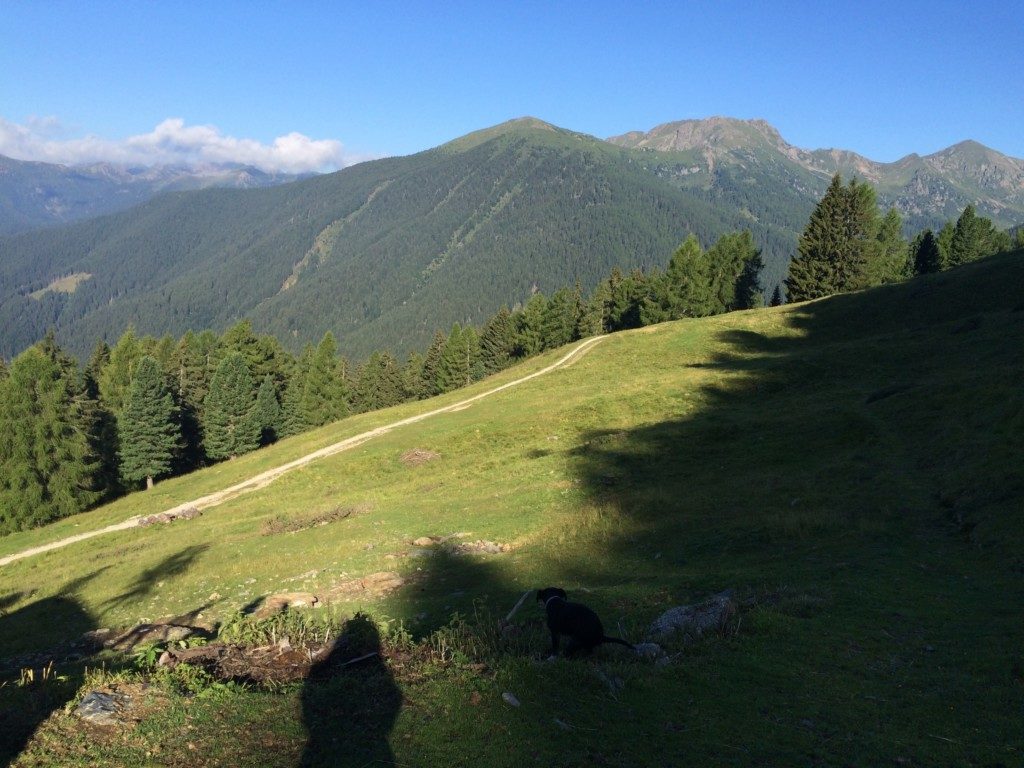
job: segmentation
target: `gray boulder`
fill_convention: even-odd
[[[647,634],[653,639],[662,640],[672,637],[682,637],[689,640],[699,639],[706,634],[722,632],[737,611],[733,590],[730,589],[717,594],[699,603],[676,607],[668,610],[652,623]]]

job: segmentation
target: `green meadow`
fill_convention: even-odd
[[[905,283],[803,304],[668,323],[609,336],[568,366],[457,410],[391,432],[282,476],[269,485],[206,510],[196,519],[121,531],[11,563],[0,568],[0,656],[8,661],[0,696],[1,759],[16,765],[331,765],[474,766],[1021,765],[1024,755],[1024,255],[1019,251]],[[380,650],[376,658],[300,684],[193,685],[153,678],[145,711],[134,726],[98,730],[69,712],[89,687],[148,679],[132,659],[110,654],[66,661],[68,644],[88,631],[184,617],[216,628],[265,596],[286,591],[325,594],[338,584],[379,572],[398,572],[404,584],[388,594],[348,597],[309,612],[321,626],[350,624],[353,651]],[[35,531],[0,539],[0,556],[188,501],[366,430],[488,390],[555,362],[563,348],[447,396],[350,418]],[[496,627],[524,591],[556,584],[600,613],[607,632],[640,642],[649,623],[668,608],[734,589],[740,613],[722,635],[666,643],[664,664],[606,645],[589,658],[549,661],[541,610],[529,600],[506,633]],[[425,536],[508,545],[499,555],[415,545]],[[57,677],[25,683],[24,672],[53,651]],[[402,460],[413,449],[438,455],[419,464]]]

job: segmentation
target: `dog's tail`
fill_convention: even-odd
[[[607,636],[603,636],[600,643],[613,643],[622,645],[627,647],[635,651],[635,646],[621,639]]]

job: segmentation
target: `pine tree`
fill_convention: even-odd
[[[949,269],[950,264],[952,242],[955,229],[953,222],[947,221],[935,238],[940,254],[941,270]]]
[[[308,429],[311,425],[306,422],[302,406],[302,402],[307,378],[315,352],[311,344],[307,344],[293,369],[292,374],[281,397],[281,424],[279,436],[284,437],[296,435]]]
[[[133,485],[145,479],[147,488],[151,488],[155,479],[170,474],[181,439],[177,409],[157,360],[148,355],[141,358],[136,365],[124,406],[117,419],[119,440],[120,475],[126,483]]]
[[[116,416],[122,410],[131,382],[135,365],[144,354],[141,343],[136,336],[133,328],[129,327],[110,351],[109,363],[102,369],[99,378],[99,387],[101,399],[105,407]]]
[[[896,208],[890,208],[879,224],[876,239],[877,244],[866,267],[866,284],[871,286],[897,282],[910,276],[907,255],[908,246],[902,235],[902,220]]]
[[[253,450],[259,446],[260,436],[260,427],[253,415],[255,395],[255,387],[246,362],[241,353],[231,352],[220,363],[213,377],[205,403],[204,442],[206,454],[212,459],[217,460],[235,457]]]
[[[770,303],[770,306],[774,307],[781,306],[784,302],[781,286],[777,284],[774,289]]]
[[[357,370],[354,392],[354,403],[357,409],[365,412],[396,405],[404,399],[402,374],[394,357],[388,352],[376,351]]]
[[[438,377],[438,386],[442,394],[467,385],[470,381],[470,364],[468,344],[460,325],[455,322],[446,341],[439,366]]]
[[[722,235],[706,254],[710,275],[711,297],[709,304],[714,313],[751,308],[756,298],[760,296],[759,273],[764,267],[750,231],[741,231]]]
[[[258,390],[253,412],[253,417],[260,432],[259,445],[264,446],[277,441],[281,427],[281,407],[279,403],[273,378],[268,373],[264,378]]]
[[[543,325],[548,303],[547,299],[542,292],[535,292],[520,312],[515,315],[516,332],[515,353],[516,357],[525,358],[537,354],[544,349],[544,332]]]
[[[950,245],[948,265],[952,268],[978,259],[983,255],[982,250],[983,244],[981,240],[979,223],[973,205],[967,205],[955,225]]]
[[[425,397],[424,391],[425,385],[423,379],[424,356],[417,352],[411,352],[401,371],[403,400],[419,400]]]
[[[566,288],[561,288],[554,293],[544,309],[541,321],[541,336],[544,349],[556,348],[570,343],[576,339],[576,331],[578,323],[579,307],[573,292]]]
[[[99,379],[110,358],[110,347],[102,340],[96,344],[83,373],[83,412],[88,423],[87,431],[93,454],[97,457],[98,464],[95,475],[96,490],[105,498],[113,498],[122,492],[119,470],[117,421],[115,415],[104,406],[100,398]]]
[[[672,256],[665,274],[666,290],[662,305],[668,319],[677,319],[685,317],[700,317],[715,313],[718,308],[713,290],[710,262],[695,236],[691,233]]]
[[[319,343],[313,356],[306,376],[301,406],[304,422],[313,427],[320,426],[347,416],[349,411],[348,402],[349,395],[344,369],[337,358],[337,346],[332,333],[327,332]]]
[[[913,248],[913,259],[915,275],[939,272],[942,268],[942,259],[938,244],[930,229],[926,229],[915,241]]]
[[[491,318],[484,327],[480,340],[481,354],[481,359],[486,376],[505,369],[510,365],[515,343],[514,331],[510,311],[503,305],[500,310]]]
[[[76,368],[67,358],[40,344],[26,350],[12,361],[6,378],[0,379],[0,535],[30,528],[85,510],[99,497],[95,489],[95,475],[98,465],[88,439],[88,418],[83,412],[83,390]]]
[[[788,296],[791,301],[800,301],[862,288],[866,283],[866,267],[877,251],[878,215],[874,192],[870,186],[854,179],[844,187],[840,175],[836,174],[824,196],[813,212],[799,240],[798,253],[791,263],[786,283]]]
[[[439,381],[441,362],[447,340],[446,336],[438,329],[435,334],[425,356],[421,376],[423,387],[421,397],[428,398],[440,393]]]

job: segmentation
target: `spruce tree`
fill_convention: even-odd
[[[82,409],[83,392],[76,369],[36,344],[12,360],[6,378],[0,380],[0,535],[30,528],[85,510],[98,498],[94,484],[97,463],[89,442],[87,418]]]
[[[914,270],[917,275],[939,272],[942,268],[942,259],[938,244],[930,229],[926,229],[915,241],[913,255]]]
[[[181,440],[181,435],[177,409],[157,360],[148,355],[141,358],[136,365],[124,406],[117,419],[119,441],[120,475],[127,484],[137,484],[145,479],[147,488],[151,488],[155,479],[170,474]]]
[[[129,327],[110,351],[109,361],[102,370],[99,377],[100,396],[104,406],[115,415],[119,414],[127,397],[135,366],[144,353],[140,341],[135,334],[133,327]]]
[[[556,348],[570,343],[576,339],[576,331],[578,324],[579,307],[572,291],[567,288],[561,288],[552,295],[545,308],[541,321],[541,336],[544,349]]]
[[[715,313],[718,307],[713,289],[709,258],[701,247],[695,235],[690,234],[672,256],[665,274],[666,292],[663,307],[667,315],[666,319],[677,319],[685,317],[700,317]]]
[[[780,306],[784,303],[784,299],[782,294],[782,290],[780,285],[776,285],[773,292],[772,297],[770,301],[770,306],[775,307]]]
[[[253,412],[253,417],[260,432],[259,444],[263,446],[271,444],[278,439],[281,427],[281,407],[278,399],[275,385],[272,377],[268,373],[264,378],[258,390]]]
[[[447,339],[441,358],[438,374],[438,387],[442,393],[451,391],[466,385],[470,382],[470,364],[468,344],[460,325],[455,322]]]
[[[705,254],[710,275],[711,299],[709,308],[715,313],[751,308],[760,295],[759,274],[763,266],[758,249],[749,230],[724,234]]]
[[[939,232],[935,237],[940,253],[941,270],[949,269],[950,264],[950,258],[952,243],[955,227],[953,222],[947,221]]]
[[[515,315],[516,327],[516,356],[522,358],[528,357],[540,353],[544,348],[544,331],[543,327],[548,301],[542,292],[535,292],[522,310]]]
[[[295,365],[286,387],[281,397],[281,419],[280,438],[299,434],[312,426],[306,421],[302,406],[302,402],[307,378],[315,351],[311,344],[307,344]]]
[[[404,399],[402,374],[394,357],[388,352],[376,351],[357,369],[355,389],[353,397],[356,408],[361,411],[370,411],[398,404]]]
[[[403,399],[419,400],[425,398],[424,389],[425,385],[423,379],[424,356],[417,352],[411,352],[401,372],[403,395]]]
[[[447,340],[446,336],[439,330],[437,330],[427,351],[424,360],[421,377],[423,386],[421,398],[428,398],[440,393],[439,381],[441,362]]]
[[[313,427],[320,426],[345,417],[349,413],[348,402],[349,395],[344,369],[337,358],[337,346],[332,333],[327,332],[319,343],[313,356],[306,376],[301,406],[303,417],[306,423]]]
[[[908,245],[902,235],[902,220],[896,208],[890,208],[879,224],[876,239],[876,245],[866,266],[866,284],[871,286],[897,282],[910,276],[907,255]]]
[[[260,445],[260,427],[253,415],[255,396],[255,387],[245,359],[240,352],[231,352],[220,363],[213,377],[205,403],[204,434],[204,445],[207,456],[215,460],[235,457],[253,450]]]
[[[958,266],[976,260],[982,256],[982,246],[979,223],[973,205],[967,205],[956,222],[950,244],[948,264],[951,267]]]
[[[878,214],[874,191],[870,186],[854,179],[844,187],[837,172],[825,194],[814,210],[798,242],[798,253],[791,263],[786,283],[788,297],[792,301],[801,301],[865,287],[867,266],[877,252]]]
[[[487,322],[480,337],[481,359],[486,376],[505,369],[510,365],[515,343],[514,329],[512,324],[511,315],[507,307],[502,306],[500,310]]]

